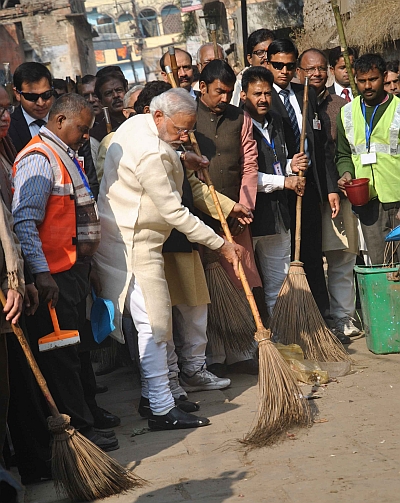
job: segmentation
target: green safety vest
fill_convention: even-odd
[[[381,203],[388,203],[400,201],[400,141],[399,137],[400,129],[400,99],[394,96],[388,107],[373,129],[370,140],[370,153],[376,153],[377,163],[365,166],[361,162],[361,154],[367,153],[365,129],[366,125],[361,106],[361,97],[356,98],[341,109],[341,117],[346,137],[352,150],[352,161],[355,168],[355,178],[369,178],[370,199],[377,197]]]

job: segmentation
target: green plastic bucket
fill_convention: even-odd
[[[400,353],[400,281],[398,281],[399,266],[397,263],[394,267],[374,266],[356,266],[354,269],[357,275],[366,341],[368,349],[375,354],[381,354]]]

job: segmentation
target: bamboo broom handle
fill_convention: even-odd
[[[300,139],[300,152],[304,154],[305,148],[306,131],[307,123],[308,99],[309,83],[309,78],[306,76],[305,81],[303,96],[302,123],[302,129]],[[296,219],[295,242],[295,247],[294,260],[299,262],[300,258],[301,238],[301,226],[302,204],[302,196],[297,195],[296,204]],[[300,170],[298,176],[302,177],[305,175]]]
[[[174,46],[170,46],[168,47],[168,51],[170,58],[170,65],[174,78],[176,85],[177,88],[178,86],[179,80],[178,69],[175,52],[175,50]]]
[[[20,344],[25,355],[29,365],[40,388],[46,400],[52,416],[57,418],[60,414],[52,396],[51,395],[49,390],[45,379],[39,368],[32,352],[24,334],[18,323],[14,325],[15,324],[10,323],[13,331],[17,338]],[[0,300],[3,307],[6,305],[6,299],[2,290],[0,290]]]
[[[107,133],[108,134],[112,132],[112,127],[111,120],[108,107],[103,107],[103,111],[106,125],[106,129]]]
[[[247,298],[256,324],[257,330],[265,330],[253,294],[249,285],[240,260],[239,261],[239,273],[241,282]],[[234,243],[234,241],[222,210],[213,184],[207,169],[206,168],[203,172],[206,182],[208,186],[221,223],[222,227],[227,239],[230,243]],[[193,148],[196,154],[200,156],[202,155],[195,136],[194,133],[189,133],[189,137]],[[166,65],[166,72],[170,83],[173,88],[177,87],[175,80],[170,67]]]
[[[343,25],[337,0],[331,0],[332,9],[334,15],[339,37],[341,47],[343,48],[343,55],[350,82],[350,86],[354,97],[358,96],[358,90],[355,81],[351,65],[349,56],[347,43]]]
[[[219,59],[219,52],[217,43],[216,32],[216,25],[214,24],[210,24],[211,42],[212,40],[214,51],[214,55],[215,59]]]

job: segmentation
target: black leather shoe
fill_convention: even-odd
[[[347,345],[351,343],[352,341],[350,337],[340,332],[335,331],[334,333],[335,335],[343,345]]]
[[[189,414],[176,407],[172,408],[167,414],[160,416],[151,416],[148,420],[148,425],[151,430],[169,430],[191,428],[201,427],[210,424],[209,419]]]
[[[98,406],[95,410],[91,410],[94,420],[94,425],[93,423],[94,428],[101,429],[108,429],[113,428],[120,425],[121,421],[120,418],[103,409]]]
[[[178,408],[187,413],[195,412],[199,410],[200,406],[196,403],[185,400],[186,401],[182,401],[175,399],[175,403]],[[152,415],[148,399],[142,396],[141,397],[138,409],[139,414],[143,418],[148,418],[152,417]]]
[[[107,430],[103,430],[94,428],[95,433],[105,438],[116,438],[115,431],[111,429]]]
[[[227,366],[228,372],[229,373],[247,374],[252,375],[258,375],[259,369],[258,361],[254,359],[247,359],[249,360],[240,361],[233,364]]]
[[[110,438],[105,438],[96,433],[94,430],[90,430],[84,433],[84,436],[98,447],[104,451],[104,452],[108,452],[119,449],[119,445],[118,441],[116,437]]]
[[[100,394],[104,393],[108,391],[108,387],[107,386],[103,386],[98,384],[96,386],[96,392],[94,393],[99,394]]]
[[[221,378],[225,377],[227,374],[227,367],[225,364],[221,363],[213,363],[215,364],[207,365],[207,370],[218,377]]]

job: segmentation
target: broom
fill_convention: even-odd
[[[208,308],[207,337],[211,344],[223,344],[225,348],[233,352],[247,352],[253,349],[254,339],[252,335],[255,329],[255,327],[249,306],[244,291],[237,288],[231,281],[227,273],[220,263],[218,255],[213,252],[207,252],[206,256],[205,273],[207,285],[211,299],[211,303]],[[172,88],[176,88],[177,86],[171,67],[166,66],[165,70]],[[174,46],[170,46],[169,52],[171,63],[176,65]]]
[[[108,497],[143,485],[145,481],[120,465],[117,461],[110,457],[95,445],[75,430],[70,424],[70,417],[59,412],[22,330],[18,324],[11,324],[12,329],[20,344],[40,388],[47,402],[51,415],[48,419],[48,425],[53,437],[51,470],[57,493],[65,492],[72,501],[91,501]],[[0,289],[0,300],[4,308],[6,302],[6,298]]]
[[[298,195],[296,203],[296,223],[294,260],[290,264],[289,271],[280,290],[271,318],[270,325],[274,338],[283,344],[297,344],[302,348],[305,358],[318,361],[325,362],[352,361],[350,357],[337,337],[327,327],[314,300],[303,268],[303,264],[300,260],[301,226],[302,196]],[[300,151],[304,152],[308,103],[308,77],[305,78],[302,117],[302,129],[300,141]],[[301,170],[298,176],[303,176]]]
[[[259,404],[256,423],[252,430],[246,435],[242,442],[250,448],[262,447],[274,443],[288,429],[295,426],[309,426],[311,422],[311,415],[308,402],[303,398],[295,376],[271,340],[271,332],[264,327],[253,295],[242,266],[239,259],[239,269],[240,279],[254,318],[256,326],[255,340],[259,343]],[[223,229],[227,239],[231,243],[235,243],[223,213],[214,187],[207,170],[202,170],[208,186]],[[190,140],[196,154],[202,156],[194,133],[189,133]],[[172,86],[174,86],[173,77],[170,73],[170,69],[165,68]]]

